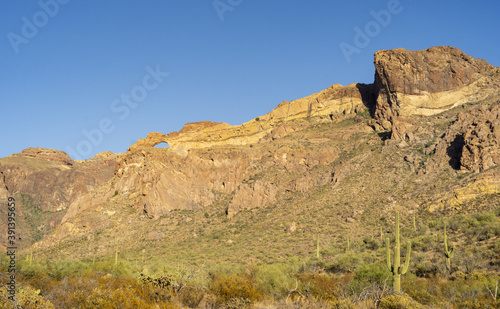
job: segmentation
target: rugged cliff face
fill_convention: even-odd
[[[172,151],[185,154],[188,150],[223,145],[245,145],[265,141],[271,132],[276,136],[290,133],[301,128],[290,124],[294,120],[312,118],[334,121],[340,120],[369,108],[377,121],[374,125],[377,130],[395,131],[393,137],[397,139],[404,138],[405,119],[415,115],[434,115],[458,106],[483,99],[500,90],[500,69],[489,64],[484,59],[475,59],[456,48],[440,46],[418,51],[409,51],[404,48],[378,51],[374,56],[375,74],[374,84],[352,84],[348,86],[334,85],[325,90],[307,97],[289,102],[285,101],[280,104],[272,111],[265,115],[238,126],[207,121],[188,124],[179,132],[174,132],[167,135],[160,133],[151,133],[145,138],[132,145],[129,150],[142,147],[151,147],[163,142],[168,143]]]
[[[409,51],[404,49],[384,50],[376,52],[374,62],[376,70],[374,86],[376,98],[376,104],[374,114],[377,119],[385,119],[389,120],[394,116],[407,117],[413,115],[433,115],[466,103],[483,99],[498,90],[500,86],[500,69],[489,64],[485,60],[472,58],[456,48],[440,46],[418,51]]]
[[[74,161],[64,152],[51,149],[35,148],[28,148],[19,153],[0,159],[0,200],[5,200],[9,197],[15,197],[18,205],[17,209],[20,220],[18,233],[22,234],[26,244],[34,240],[39,240],[41,235],[55,228],[61,220],[62,216],[68,207],[78,199],[86,195],[105,183],[113,176],[118,155],[109,153],[98,155],[93,159],[82,161]],[[6,220],[0,220],[0,230],[6,226]],[[2,207],[2,213],[6,210]],[[5,234],[1,234],[2,239]]]
[[[390,131],[393,139],[410,141],[413,137],[414,124],[409,118],[414,115],[433,115],[463,104],[481,99],[499,90],[500,70],[481,59],[475,59],[452,47],[434,47],[420,51],[410,51],[402,49],[380,51],[375,54],[375,81],[373,85],[353,84],[345,87],[335,85],[319,93],[291,102],[283,102],[271,112],[239,126],[231,126],[224,123],[204,122],[188,124],[180,131],[168,134],[152,133],[132,146],[122,159],[117,171],[116,189],[120,192],[129,192],[137,208],[144,207],[145,212],[152,217],[158,217],[173,209],[193,209],[207,206],[215,201],[214,189],[225,193],[236,192],[228,208],[228,215],[232,216],[240,210],[272,204],[278,191],[277,181],[259,181],[249,184],[241,182],[257,173],[253,167],[267,165],[265,154],[276,156],[272,149],[258,150],[241,147],[246,145],[266,143],[311,125],[302,123],[298,120],[312,119],[316,122],[337,122],[371,108],[375,118],[374,127],[380,131]],[[480,126],[482,139],[476,135],[477,130],[469,129],[464,156],[459,163],[465,168],[477,170],[481,166],[492,166],[497,159],[495,148],[495,121],[488,118],[487,122]],[[329,164],[335,159],[334,150],[318,156],[323,159],[319,164]],[[169,143],[172,154],[150,148],[161,142]],[[201,149],[214,149],[212,157],[205,157]],[[311,151],[301,157],[304,161],[318,155]],[[289,158],[284,160],[294,169],[300,162],[291,163]],[[228,146],[240,147],[236,150],[215,148]],[[478,149],[478,144],[488,146],[487,150]],[[480,116],[476,122],[487,121]],[[479,158],[487,163],[478,163]],[[156,167],[147,167],[154,163]]]
[[[373,85],[355,84],[344,86],[336,84],[320,92],[307,97],[289,102],[284,101],[268,114],[261,116],[241,125],[233,126],[226,123],[219,123],[207,121],[186,124],[180,132],[173,132],[166,135],[154,132],[130,146],[129,150],[145,147],[151,147],[163,142],[168,143],[171,150],[179,154],[185,154],[192,149],[205,148],[214,146],[233,145],[247,145],[256,143],[301,129],[303,127],[293,124],[294,120],[313,118],[325,121],[339,121],[363,111],[374,102]]]
[[[337,211],[345,222],[352,223],[364,211],[374,211],[373,216],[392,209],[398,201],[413,210],[420,208],[441,209],[437,205],[458,205],[481,194],[500,192],[500,183],[492,181],[498,177],[499,153],[499,104],[500,70],[481,59],[473,59],[454,47],[437,47],[420,51],[394,50],[380,51],[375,54],[375,84],[334,85],[325,90],[302,99],[282,103],[269,113],[238,126],[207,121],[187,124],[182,130],[168,134],[153,132],[129,147],[126,154],[101,156],[82,162],[73,161],[64,153],[51,150],[29,150],[0,160],[0,197],[17,192],[32,195],[34,205],[45,211],[64,210],[54,224],[55,232],[36,245],[39,249],[68,238],[88,237],[99,230],[122,230],[121,223],[141,225],[140,220],[153,222],[166,220],[166,225],[181,223],[167,219],[174,210],[216,212],[232,218],[245,211],[255,211],[267,206],[288,204],[299,196],[313,200],[318,197],[314,205],[305,200],[301,210],[294,209],[295,213],[316,207],[332,196],[345,207]],[[459,174],[465,172],[479,173],[477,177],[460,183]],[[169,148],[153,148],[160,143],[167,143]],[[446,181],[435,181],[446,174]],[[442,195],[443,191],[454,193],[450,196]]]
[[[500,104],[487,108],[481,108],[470,115],[459,114],[460,119],[468,124],[463,135],[464,145],[460,161],[461,167],[467,170],[478,172],[486,170],[496,165],[500,164]]]
[[[449,165],[456,170],[468,171],[476,173],[481,172],[500,164],[500,116],[499,111],[500,105],[500,101],[496,100],[493,104],[486,104],[474,107],[467,111],[459,112],[451,125],[444,134],[442,138],[434,145],[430,146],[426,151],[437,155],[429,161],[424,171],[431,172],[438,166]],[[442,160],[448,158],[450,161]]]
[[[21,193],[28,195],[32,198],[33,206],[43,211],[59,211],[65,209],[79,197],[90,192],[107,181],[112,177],[115,168],[117,155],[113,155],[108,159],[103,159],[98,156],[94,159],[80,162],[75,162],[64,152],[51,149],[35,148],[28,148],[19,153],[0,160],[0,170],[3,175],[5,185],[11,194]]]
[[[304,170],[317,164],[330,164],[336,157],[337,152],[332,150],[318,152],[301,148],[291,157],[286,153],[267,147],[269,142],[296,131],[301,130],[310,125],[310,118],[315,123],[335,123],[354,116],[358,113],[367,112],[369,104],[373,101],[373,85],[353,84],[348,86],[335,85],[321,92],[302,99],[289,102],[284,101],[279,106],[269,113],[238,126],[207,121],[186,124],[182,131],[165,134],[154,132],[130,146],[128,152],[120,158],[113,184],[108,191],[115,191],[128,197],[135,208],[140,209],[151,218],[157,218],[174,209],[200,209],[217,201],[214,191],[228,194],[234,191],[234,196],[227,210],[227,214],[231,217],[240,210],[266,206],[273,203],[278,190],[278,182],[271,180],[260,180],[254,183],[242,183],[259,172],[262,166],[273,167],[280,166],[289,170]],[[73,208],[81,210],[102,203],[106,199],[99,199],[97,203],[88,201],[76,203]],[[156,149],[152,147],[161,143],[167,143],[170,149]],[[70,209],[64,220],[79,213]]]
[[[218,193],[227,194],[235,193],[227,211],[229,216],[233,216],[239,210],[265,206],[274,202],[279,185],[275,178],[255,180],[251,178],[267,169],[282,169],[294,172],[304,172],[317,165],[328,165],[337,158],[338,151],[333,149],[311,149],[298,145],[278,147],[264,143],[258,143],[251,146],[217,146],[206,148],[193,148],[186,153],[179,154],[168,149],[161,149],[145,146],[133,147],[119,159],[114,178],[103,192],[115,192],[126,199],[136,209],[142,211],[150,218],[157,218],[175,209],[195,210],[204,208],[217,201]],[[105,203],[110,196],[106,195],[95,196],[90,200],[83,199],[72,204],[63,221],[69,220],[84,209],[88,209]],[[346,132],[343,137],[348,137],[351,133]],[[341,139],[341,135],[336,136]]]

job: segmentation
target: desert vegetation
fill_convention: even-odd
[[[468,215],[458,214],[445,218],[425,219],[424,215],[416,215],[417,229],[412,217],[400,219],[407,224],[399,229],[400,222],[397,213],[394,228],[387,235],[387,241],[393,244],[396,255],[389,262],[387,255],[389,248],[383,245],[384,239],[376,235],[350,239],[347,246],[346,237],[339,238],[339,242],[320,246],[318,238],[312,239],[309,256],[290,256],[286,259],[264,262],[232,264],[216,263],[206,264],[203,260],[177,261],[157,259],[149,261],[117,252],[106,257],[58,261],[28,254],[18,262],[18,279],[17,300],[21,308],[500,308],[499,274],[500,256],[500,206],[493,209]],[[7,298],[6,290],[3,286],[0,291],[0,308],[11,308],[12,304]],[[399,257],[400,236],[408,243],[407,252]],[[7,279],[7,259],[2,259],[2,281]]]

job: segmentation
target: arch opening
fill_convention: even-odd
[[[165,148],[170,149],[170,147],[168,143],[164,142],[162,142],[158,143],[158,144],[154,146],[154,148],[165,149]]]

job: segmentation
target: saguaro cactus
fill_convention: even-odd
[[[405,260],[404,266],[400,266],[400,243],[399,220],[399,212],[396,212],[396,228],[394,254],[394,265],[391,264],[391,257],[390,250],[389,246],[390,242],[389,238],[386,239],[386,244],[387,264],[388,268],[391,272],[393,276],[393,288],[395,292],[400,292],[401,280],[401,275],[406,273],[408,269],[410,260],[411,250],[411,242],[409,241],[407,245],[407,252]]]
[[[447,236],[446,231],[446,222],[444,225],[444,231],[443,235],[444,243],[444,253],[446,264],[446,268],[450,273],[451,269],[451,258],[452,258],[454,254],[454,250],[455,248],[453,244],[451,250],[448,250]]]
[[[317,242],[316,255],[317,259],[320,259],[320,250],[319,237],[319,233],[317,236]]]
[[[115,254],[115,267],[118,263],[118,245],[116,245]]]

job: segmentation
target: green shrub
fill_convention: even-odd
[[[182,304],[190,308],[198,308],[199,306],[206,294],[205,290],[199,287],[193,285],[189,285],[184,288],[181,291],[178,295],[178,297]]]
[[[334,261],[326,267],[329,272],[338,273],[353,272],[359,267],[363,264],[363,260],[361,254],[351,251],[346,252],[336,256]]]
[[[482,241],[490,239],[496,236],[500,236],[500,222],[488,222],[479,227],[474,230],[474,234],[476,237],[478,241]]]
[[[336,301],[340,295],[344,294],[344,292],[352,279],[353,275],[348,273],[340,277],[335,276],[324,273],[301,273],[296,275],[297,280],[301,283],[302,290],[302,294],[306,296],[311,296],[317,299],[324,299],[329,300]]]
[[[424,262],[416,265],[415,270],[415,275],[418,277],[424,277],[428,278],[435,275],[439,273],[439,268],[435,265],[428,262]]]
[[[40,295],[40,290],[36,290],[30,286],[22,286],[17,289],[16,294],[16,299],[18,303],[19,308],[32,309],[51,309],[56,308],[52,303]],[[14,307],[12,301],[7,298],[8,293],[6,288],[3,285],[0,289],[0,309],[9,309]]]
[[[435,242],[436,238],[434,235],[423,235],[417,237],[413,239],[412,240],[411,244],[414,251],[425,252],[429,251],[435,246]]]
[[[406,294],[402,294],[404,295],[390,295],[385,297],[381,299],[378,305],[378,308],[383,309],[413,309],[424,308],[424,306],[423,306],[414,300],[408,295]]]
[[[479,224],[482,224],[490,222],[495,222],[497,219],[494,213],[492,212],[483,212],[472,215],[474,216],[472,217],[477,220]]]
[[[418,278],[414,276],[409,276],[403,286],[405,293],[413,299],[421,304],[431,305],[436,303],[437,299],[441,294],[441,282],[434,277],[429,279]],[[430,282],[434,283],[431,285],[427,284]]]
[[[366,248],[370,250],[377,250],[381,247],[381,243],[377,240],[369,236],[367,236],[363,238],[363,243],[364,243]]]
[[[234,273],[230,275],[216,274],[212,274],[212,279],[209,286],[209,292],[216,296],[216,303],[218,306],[235,302],[243,301],[245,303],[251,303],[256,301],[262,299],[261,291],[257,288],[255,274],[238,274]]]
[[[286,294],[289,287],[296,283],[292,276],[292,270],[290,266],[284,265],[264,265],[259,268],[258,275],[258,285],[262,288],[266,295],[281,296]]]
[[[391,274],[384,263],[375,263],[373,264],[365,264],[360,267],[355,273],[354,277],[354,281],[366,284],[371,283],[376,283],[382,286],[387,279],[388,279]]]

